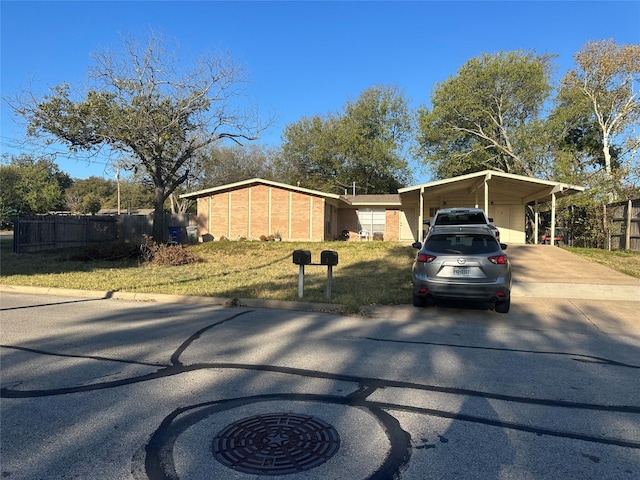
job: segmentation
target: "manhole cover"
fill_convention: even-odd
[[[296,473],[312,469],[324,463],[336,453],[340,446],[340,438],[334,427],[320,419],[305,415],[277,413],[248,417],[229,425],[214,437],[212,448],[213,455],[219,462],[235,470],[250,474],[277,475]]]

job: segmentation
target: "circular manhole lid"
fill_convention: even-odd
[[[340,438],[334,427],[320,419],[311,416],[286,413],[275,413],[251,416],[228,425],[213,438],[212,451],[215,458],[221,463],[233,469],[244,473],[266,475],[279,475],[296,473],[312,469],[324,463],[336,453],[340,446]]]

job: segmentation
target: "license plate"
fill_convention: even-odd
[[[468,267],[453,267],[453,274],[456,276],[469,276],[470,274],[470,268]]]

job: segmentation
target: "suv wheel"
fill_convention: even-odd
[[[495,303],[495,311],[499,313],[508,313],[510,308],[510,299],[507,300],[502,302]]]
[[[413,294],[413,306],[416,307],[424,307],[427,305],[427,301],[426,297],[420,296]]]

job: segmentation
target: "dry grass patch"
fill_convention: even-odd
[[[86,289],[209,296],[235,299],[248,298],[283,300],[298,300],[298,277],[299,267],[292,262],[292,252],[297,249],[311,250],[313,262],[319,263],[321,251],[326,249],[338,251],[339,264],[333,268],[332,299],[326,299],[327,266],[305,266],[304,301],[343,304],[350,311],[357,311],[361,306],[375,304],[405,304],[411,302],[411,285],[410,268],[416,251],[411,247],[389,242],[238,242],[211,242],[185,246],[183,250],[199,262],[171,266],[142,262],[138,259],[98,260],[79,260],[76,252],[65,250],[16,255],[3,243],[0,282],[4,284]]]

